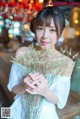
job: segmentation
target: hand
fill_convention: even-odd
[[[33,80],[28,76],[26,77],[25,77],[22,83],[23,87],[24,87],[24,89],[28,88],[28,86],[26,82],[27,81],[31,82]]]
[[[24,82],[28,85],[28,88],[26,88],[26,91],[31,94],[38,94],[44,96],[47,90],[48,88],[49,90],[47,82],[43,75],[38,73],[31,74],[31,72],[29,75],[30,79],[26,78],[25,80],[24,78]]]
[[[31,90],[35,87],[33,86],[31,86],[32,79],[31,79],[29,75],[28,76],[24,78],[23,82],[23,86],[25,90],[27,89]]]

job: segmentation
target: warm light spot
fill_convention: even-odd
[[[74,12],[73,17],[73,19],[77,19],[78,17],[78,12]]]
[[[13,38],[13,34],[9,34],[9,38]]]
[[[20,2],[23,0],[18,0]]]
[[[39,0],[39,3],[43,3],[43,0]]]
[[[79,31],[75,31],[75,34],[76,36],[80,35],[80,32]]]
[[[30,3],[33,4],[34,2],[35,1],[31,0]]]
[[[25,24],[24,27],[24,28],[28,30],[29,28],[30,30],[30,25],[29,24]]]
[[[78,24],[79,20],[78,22],[78,19],[75,19],[74,22],[76,24]]]

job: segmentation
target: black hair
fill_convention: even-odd
[[[49,26],[50,26],[52,18],[54,22],[54,23],[57,33],[58,36],[60,36],[62,32],[65,27],[65,18],[63,12],[60,8],[54,6],[50,7],[52,6],[48,7],[46,7],[42,9],[42,10],[38,12],[37,16],[31,21],[31,27],[30,27],[32,32],[35,33],[36,30],[39,25],[41,25],[44,26],[42,25]]]

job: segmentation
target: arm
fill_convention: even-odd
[[[24,78],[22,83],[20,84],[15,85],[12,89],[12,92],[16,94],[22,94],[27,92],[26,89],[30,89],[30,87],[26,84],[24,80],[30,81],[30,79],[29,75]]]
[[[56,104],[58,104],[58,98],[56,94],[52,92],[48,87],[46,90],[47,91],[45,91],[43,96],[50,102]]]
[[[16,85],[12,88],[12,92],[16,94],[21,94],[26,93],[25,86],[24,82],[21,84]]]
[[[27,92],[25,91],[26,85],[23,81],[21,85],[20,81],[19,78],[20,78],[19,74],[21,74],[19,69],[20,69],[19,65],[14,63],[13,62],[11,69],[9,77],[8,87],[9,91],[11,91],[16,94],[21,94]],[[21,54],[22,56],[25,51],[25,48],[27,47],[22,47],[21,49],[20,47],[16,53],[16,57],[20,56]]]
[[[21,72],[18,71],[21,71],[19,70],[20,67],[19,67],[19,65],[14,63],[14,64],[12,64],[11,71],[10,71],[9,81],[7,86],[9,91],[15,93],[15,94],[21,94],[26,92],[26,90],[25,91],[26,87],[28,86],[24,83],[24,81],[23,82],[20,81],[20,78],[21,78]],[[22,76],[22,77],[24,77]],[[20,74],[20,75],[19,75]],[[23,75],[23,74],[22,74]]]

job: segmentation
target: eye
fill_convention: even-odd
[[[43,27],[42,26],[38,26],[37,29],[39,30],[43,30]]]
[[[56,32],[56,29],[52,28],[49,30],[52,32]]]

